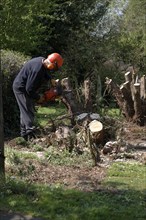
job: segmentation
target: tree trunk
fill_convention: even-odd
[[[140,96],[140,83],[135,83],[134,86],[134,107],[135,113],[134,120],[138,125],[143,126],[144,124],[144,117],[142,107],[142,102]]]
[[[108,88],[113,92],[111,93],[115,96],[117,103],[123,114],[126,118],[127,121],[132,121],[138,125],[143,126],[145,125],[146,113],[146,80],[145,75],[139,79],[138,80],[138,75],[137,75],[133,72],[128,72],[125,74],[125,78],[126,82],[121,85],[120,87],[113,82],[112,79],[106,78],[106,82],[105,82],[108,86]]]
[[[125,81],[131,83],[132,81],[132,74],[129,70],[129,72],[125,73]]]
[[[124,101],[124,100],[123,96],[122,91],[121,91],[119,86],[113,82],[113,80],[108,78],[107,76],[106,78],[106,82],[104,83],[106,83],[108,87],[111,91],[114,97],[115,97],[118,104],[121,110],[123,115],[125,116],[125,106],[123,105]]]
[[[69,114],[71,117],[72,124],[76,123],[74,121],[74,116],[80,113],[82,110],[79,104],[75,98],[74,93],[73,95],[73,90],[70,84],[70,82],[68,78],[65,78],[61,80],[62,91],[62,95],[61,100],[63,104],[67,107]]]
[[[144,74],[141,78],[141,82],[140,80],[141,85],[140,90],[140,94],[141,98],[145,100],[146,98],[146,77]]]
[[[128,81],[124,83],[120,88],[120,89],[122,92],[124,99],[123,107],[125,111],[125,116],[128,122],[129,120],[131,121],[135,113],[134,108],[134,104],[132,99],[130,87],[130,83]]]
[[[92,112],[92,105],[91,90],[91,81],[88,79],[84,81],[84,90],[85,102],[84,106],[85,112]]]
[[[4,177],[5,175],[5,164],[4,149],[4,141],[3,126],[3,107],[2,92],[2,74],[0,71],[0,175]]]

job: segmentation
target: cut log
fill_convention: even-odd
[[[102,123],[96,120],[94,120],[90,122],[89,125],[89,129],[91,132],[92,133],[98,133],[102,131],[103,130],[103,126]]]
[[[87,132],[88,136],[88,145],[92,156],[93,162],[94,160],[94,165],[96,165],[100,162],[100,158],[99,147],[102,143],[103,141],[103,127],[102,123],[96,120],[94,120],[90,122],[88,126],[89,126],[88,133]]]
[[[97,145],[102,143],[103,139],[103,125],[100,121],[94,120],[89,123],[89,128],[91,136],[94,141]]]

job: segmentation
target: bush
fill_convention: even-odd
[[[23,65],[23,63],[27,61],[29,58],[30,57],[25,57],[24,55],[17,52],[5,50],[2,50],[1,53],[1,70],[3,77],[3,102],[4,122],[4,129],[5,135],[12,135],[16,133],[17,130],[18,132],[19,120],[19,112],[17,104],[15,98],[12,88],[12,84],[14,79],[16,75],[19,71]]]

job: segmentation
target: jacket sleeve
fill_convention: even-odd
[[[36,92],[35,93],[34,88],[30,88],[30,86],[27,90],[26,88],[26,91],[28,95],[29,96],[33,99],[35,100],[39,100],[40,99],[40,95]]]
[[[32,73],[34,74],[30,74],[27,80],[26,87],[26,91],[28,95],[29,96],[33,99],[37,100],[41,97],[40,96],[37,92],[38,88],[42,85],[41,84],[42,81],[41,74],[36,74]]]
[[[26,84],[26,91],[29,96],[34,99],[37,100],[41,97],[40,96],[38,93],[38,90],[41,86],[44,80],[47,81],[51,79],[51,78],[50,74],[47,73],[49,72],[41,68],[40,69],[36,67],[34,68],[36,69],[31,69],[31,71],[29,71],[29,72]]]

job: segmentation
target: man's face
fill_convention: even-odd
[[[58,69],[57,63],[55,62],[56,63],[51,63],[48,58],[47,60],[46,58],[45,63],[47,68],[51,71],[57,71]]]

